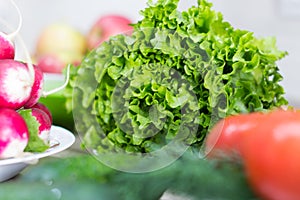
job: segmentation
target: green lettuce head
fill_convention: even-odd
[[[221,13],[216,12],[211,9],[212,4],[204,0],[198,1],[198,5],[190,8],[186,11],[177,10],[178,0],[159,0],[155,3],[149,0],[147,9],[140,11],[144,18],[135,24],[133,32],[129,35],[117,35],[86,55],[80,66],[73,71],[67,94],[69,98],[67,107],[72,109],[77,130],[82,137],[84,146],[103,159],[110,165],[113,165],[112,155],[122,155],[138,156],[140,160],[146,158],[147,162],[142,163],[139,170],[151,170],[149,166],[161,167],[179,157],[185,151],[190,148],[199,150],[203,144],[206,134],[217,121],[225,116],[256,111],[262,111],[288,104],[283,96],[284,90],[278,83],[283,79],[275,62],[284,57],[287,53],[277,49],[275,38],[256,38],[252,32],[234,29],[229,23],[224,21]],[[125,159],[127,163],[137,162],[130,157]],[[154,157],[159,157],[161,162],[154,162]],[[123,170],[129,170],[126,165]]]

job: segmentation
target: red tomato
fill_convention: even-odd
[[[231,157],[236,158],[236,156],[239,156],[240,149],[242,144],[242,140],[246,137],[245,133],[248,134],[250,129],[254,129],[264,116],[264,113],[256,112],[252,112],[254,113],[236,115],[227,117],[221,120],[215,125],[207,136],[205,146],[205,150],[209,157]]]
[[[244,163],[246,172],[250,183],[253,188],[263,199],[274,200],[300,200],[300,112],[276,110],[267,115],[256,127],[245,132],[244,134],[248,134],[247,139],[243,141],[243,145],[241,149],[241,153]]]

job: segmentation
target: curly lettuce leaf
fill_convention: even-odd
[[[121,151],[146,153],[156,151],[174,140],[197,148],[201,147],[207,133],[218,120],[226,116],[234,114],[268,110],[288,103],[284,96],[284,90],[280,83],[282,77],[276,62],[286,56],[287,52],[279,50],[276,46],[276,38],[256,38],[252,32],[236,29],[223,19],[222,14],[212,10],[212,4],[205,0],[198,0],[198,5],[191,7],[185,11],[178,11],[178,0],[159,0],[155,3],[149,0],[148,7],[141,11],[143,19],[136,23],[132,35],[117,35],[86,55],[80,66],[72,76],[74,82],[68,86],[72,92],[72,108],[75,113],[76,128],[79,132],[84,134],[84,145],[100,152],[117,152]]]

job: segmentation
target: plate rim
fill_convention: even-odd
[[[51,147],[44,152],[40,153],[35,153],[21,157],[2,159],[0,159],[0,167],[6,165],[16,164],[21,163],[29,163],[33,161],[38,160],[41,158],[47,157],[65,150],[71,146],[75,143],[75,135],[70,131],[62,127],[54,125],[52,125],[50,131],[50,141],[55,140],[59,142],[60,144],[56,146],[52,147]]]

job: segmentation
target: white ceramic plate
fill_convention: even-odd
[[[51,147],[46,151],[42,153],[36,153],[28,155],[24,155],[24,157],[20,157],[0,160],[0,182],[2,182],[11,178],[15,176],[21,172],[26,167],[31,164],[36,164],[40,158],[43,158],[60,152],[68,148],[75,142],[75,138],[74,134],[69,131],[68,130],[58,126],[52,126],[50,132],[50,145]]]

